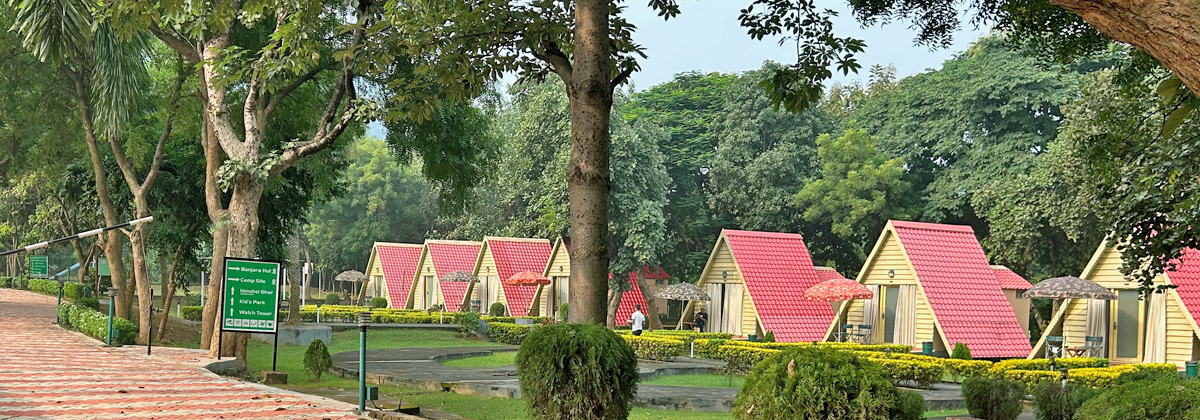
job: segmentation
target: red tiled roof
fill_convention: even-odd
[[[460,243],[428,242],[426,245],[428,249],[430,258],[436,273],[439,277],[454,271],[472,272],[479,255],[481,243]],[[464,282],[438,282],[445,301],[445,310],[452,312],[458,311],[465,298],[466,292],[470,283]]]
[[[847,279],[834,269],[829,267],[814,267],[818,279],[821,283],[828,280],[841,279]]]
[[[647,305],[645,299],[636,283],[636,273],[630,273],[629,289],[622,294],[622,298],[616,313],[615,325],[630,325],[629,320],[635,309],[635,305],[640,306],[643,312],[647,317],[652,316],[647,314]],[[646,329],[649,325],[643,325]]]
[[[831,306],[826,302],[805,301],[802,292],[820,281],[815,270],[806,246],[800,234],[758,232],[731,230],[725,230],[724,234],[739,267],[751,299],[756,307],[765,332],[772,331],[779,342],[797,342],[822,340],[834,316]]]
[[[508,285],[503,281],[519,272],[528,271],[540,274],[544,271],[550,256],[551,246],[549,240],[516,240],[501,238],[488,238],[486,241],[495,262],[497,275],[501,282],[509,311],[512,316],[527,316],[539,286],[525,285]]]
[[[992,268],[1001,288],[1007,290],[1027,290],[1032,287],[1031,283],[1006,267],[1002,266],[993,265]]]
[[[414,285],[415,273],[423,246],[415,244],[376,244],[376,250],[382,269],[384,279],[392,305],[404,305],[411,290]]]
[[[1173,271],[1166,274],[1172,284],[1176,285],[1176,292],[1182,300],[1183,304],[1196,322],[1200,322],[1200,250],[1190,249],[1185,250],[1182,257]]]
[[[916,271],[917,276],[947,342],[952,345],[958,342],[966,344],[976,358],[1025,357],[1031,352],[1031,346],[1002,290],[981,246],[970,227],[927,223],[892,221],[896,234]]]

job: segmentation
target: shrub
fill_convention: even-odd
[[[1022,410],[1021,403],[1025,395],[1026,386],[1019,382],[996,378],[975,377],[964,380],[962,387],[962,391],[970,416],[985,420],[1013,420],[1020,415]]]
[[[945,370],[940,364],[932,362],[895,359],[868,359],[882,366],[886,375],[894,381],[909,381],[914,383],[921,388],[928,388],[934,383],[940,380],[945,375]]]
[[[501,317],[506,315],[505,304],[498,302],[494,302],[496,303],[491,304],[489,310],[489,315],[496,317]]]
[[[1142,369],[1120,373],[1114,381],[1112,385],[1122,385],[1129,382],[1145,380],[1154,380],[1166,378],[1169,379],[1177,379],[1179,375],[1176,368],[1172,368],[1168,370],[1164,369]]]
[[[762,341],[766,343],[772,343],[776,342],[775,336],[773,332],[771,331],[767,331],[764,335],[764,336]]]
[[[642,336],[652,336],[678,339],[686,341],[690,339],[719,339],[728,340],[733,338],[732,333],[699,332],[684,330],[655,330],[653,331],[645,331]]]
[[[781,350],[749,347],[728,344],[721,346],[718,350],[718,357],[722,360],[726,361],[731,370],[736,370],[747,369],[756,365],[767,358],[781,352]]]
[[[968,347],[964,344],[960,342],[956,342],[953,350],[950,356],[951,359],[966,360],[973,360],[971,353]]]
[[[564,321],[568,319],[568,305],[567,303],[563,303],[559,308],[559,318]]]
[[[332,361],[327,347],[323,341],[319,339],[314,339],[307,348],[303,362],[304,369],[318,381],[321,379],[322,374],[332,367]]]
[[[0,287],[7,288],[11,288],[12,286],[11,281],[12,283],[12,277],[0,276]]]
[[[58,290],[58,285],[56,281],[40,279],[29,279],[29,290],[36,293],[53,296],[57,296]]]
[[[788,419],[823,420],[831,418],[850,420],[886,420],[899,417],[901,411],[907,412],[911,407],[901,407],[901,397],[894,385],[887,380],[878,365],[852,353],[817,347],[793,349],[773,355],[757,365],[747,376],[734,404],[733,412],[736,419]]]
[[[99,301],[95,298],[91,297],[85,297],[77,300],[76,303],[77,305],[92,309],[92,310],[99,311],[100,307]]]
[[[1000,377],[1003,372],[1010,370],[1042,370],[1046,371],[1050,370],[1050,361],[1047,359],[1010,359],[997,362],[989,369],[988,374],[995,377]],[[1103,358],[1084,358],[1059,358],[1055,359],[1055,364],[1057,369],[1098,368],[1108,367],[1110,360]]]
[[[1075,420],[1147,420],[1170,419],[1200,419],[1200,381],[1185,381],[1178,377],[1161,376],[1156,379],[1151,379],[1127,382],[1114,387],[1087,401],[1080,407],[1075,416]]]
[[[897,408],[892,420],[924,420],[925,406],[924,398],[921,394],[912,391],[900,390]]]
[[[507,323],[489,323],[488,334],[491,339],[504,344],[521,345],[533,328],[532,326]]]
[[[386,298],[380,297],[376,297],[371,299],[370,304],[371,309],[383,308],[387,308],[388,304]]]
[[[67,307],[65,311],[66,318],[60,318],[60,325],[73,329],[98,340],[106,341],[108,332],[108,316],[90,308],[70,303],[64,302],[62,306]],[[119,331],[119,335],[113,339],[113,345],[135,344],[138,330],[136,326],[129,321],[121,318],[113,318],[113,331]],[[60,314],[64,314],[63,310],[60,309]]]
[[[337,305],[341,303],[341,298],[339,294],[334,293],[330,293],[326,295],[325,304],[332,305]]]
[[[688,349],[685,342],[673,339],[643,336],[621,335],[634,351],[638,358],[663,361],[667,361],[672,360],[676,357],[686,354]]]
[[[480,314],[475,312],[464,312],[456,315],[456,321],[460,326],[460,332],[464,334],[469,334],[473,333],[479,329],[480,318]]]
[[[191,321],[202,321],[203,311],[203,306],[180,306],[180,314],[183,319]]]
[[[627,419],[635,395],[638,379],[637,360],[631,347],[613,332],[599,325],[576,324],[555,324],[532,331],[516,356],[515,362],[521,391],[531,417],[535,420],[580,419]]]
[[[729,340],[721,339],[707,339],[699,338],[692,341],[696,356],[701,358],[714,359],[720,358],[719,351],[720,347],[724,345]]]
[[[1072,420],[1076,412],[1083,403],[1101,393],[1091,388],[1070,383],[1064,391],[1060,382],[1050,381],[1037,386],[1033,394],[1034,411],[1038,420]]]
[[[64,297],[71,300],[76,300],[84,296],[86,289],[85,285],[78,283],[64,283]]]
[[[877,352],[859,351],[858,353],[866,357],[876,359],[894,359],[925,362],[939,364],[945,369],[945,372],[956,377],[961,378],[984,375],[992,365],[990,361],[976,360],[967,360],[940,358],[908,353],[899,353]]]

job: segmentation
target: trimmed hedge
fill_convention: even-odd
[[[919,388],[928,388],[934,383],[940,381],[946,371],[941,364],[932,362],[895,359],[869,358],[867,359],[882,366],[887,376],[894,381],[910,381],[916,383]]]
[[[727,362],[732,368],[747,368],[752,367],[769,357],[781,352],[781,350],[742,346],[730,344],[719,346],[718,353],[718,357]]]
[[[1068,383],[1071,383],[1098,389],[1109,388],[1116,384],[1117,379],[1123,374],[1134,372],[1161,373],[1169,373],[1173,374],[1177,372],[1177,366],[1173,364],[1128,364],[1101,368],[1088,368],[1068,369]],[[1004,378],[1024,383],[1031,392],[1041,383],[1055,381],[1061,379],[1061,373],[1056,371],[1042,370],[1010,370],[1001,374]]]
[[[830,342],[818,342],[816,345],[818,347],[852,351],[871,351],[901,353],[911,353],[911,346],[890,344],[872,344],[868,345],[852,343]],[[782,343],[776,342],[772,343],[741,341],[730,341],[729,344],[750,347],[780,350],[799,348],[807,348],[815,345],[808,342],[796,343]]]
[[[648,336],[670,338],[680,339],[685,341],[689,339],[695,340],[698,339],[713,339],[730,340],[734,336],[730,333],[701,332],[682,330],[655,330],[644,332],[642,336]]]
[[[191,321],[202,321],[203,306],[180,306],[180,314],[183,319]]]
[[[527,336],[534,328],[533,326],[512,324],[510,323],[500,323],[488,323],[488,335],[494,341],[506,344],[518,345],[522,344]]]
[[[1014,370],[1041,370],[1046,371],[1050,370],[1050,361],[1047,359],[1010,359],[997,362],[988,370],[988,375],[998,377],[1002,375],[1005,371]],[[1065,368],[1069,369],[1084,368],[1099,368],[1108,367],[1110,360],[1103,358],[1057,358],[1055,366],[1059,369]]]
[[[946,373],[962,378],[977,376],[984,376],[992,366],[992,362],[981,360],[970,360],[941,358],[907,353],[892,353],[863,351],[858,353],[870,358],[881,359],[896,359],[901,360],[916,361],[939,364],[944,368]]]
[[[724,346],[729,340],[721,339],[697,339],[693,341],[694,349],[697,357],[709,359],[720,359],[719,351],[720,347]]]
[[[93,309],[65,302],[58,308],[60,321],[60,325],[80,332],[101,341],[107,341],[107,325],[108,319],[107,315]],[[113,344],[135,344],[138,334],[138,327],[129,321],[121,318],[113,318],[113,329],[120,332],[118,336],[114,338]]]
[[[460,318],[463,312],[443,312],[412,309],[380,308],[369,309],[365,307],[348,305],[324,305],[319,308],[321,322],[340,322],[357,323],[358,313],[369,310],[372,314],[372,323],[435,324],[460,324]],[[542,324],[551,318],[545,317],[495,317],[483,316],[482,319],[490,323],[498,322],[507,323],[515,323],[515,319],[531,319],[536,324]],[[306,305],[301,308],[300,317],[302,322],[316,322],[318,307],[314,305]],[[288,311],[284,310],[280,312],[282,318],[286,318]]]
[[[688,349],[686,343],[675,339],[643,336],[622,335],[621,337],[630,345],[639,359],[645,359],[663,361],[668,361],[672,360],[676,357],[686,354]]]

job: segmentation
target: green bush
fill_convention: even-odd
[[[80,283],[64,283],[64,297],[70,300],[76,300],[84,296],[86,292],[86,286]]]
[[[776,342],[775,334],[771,331],[767,331],[764,335],[763,340],[761,340],[765,343],[772,343]]]
[[[584,324],[556,324],[533,330],[522,345],[515,360],[521,392],[533,420],[602,419],[623,420],[627,418],[636,392],[638,378],[637,359],[629,345],[613,332],[601,326]]]
[[[488,323],[488,335],[494,341],[506,344],[521,345],[533,328],[532,326],[507,323]]]
[[[901,408],[901,396],[895,386],[885,378],[882,370],[878,365],[852,353],[817,347],[793,349],[771,356],[756,366],[747,376],[734,404],[733,413],[736,419],[785,419],[822,420],[834,418],[848,420],[888,420],[900,417],[900,413],[914,410],[911,406]]]
[[[563,303],[559,308],[559,319],[564,321],[568,319],[568,305],[567,303]]]
[[[318,381],[321,379],[322,374],[332,367],[332,361],[327,347],[323,341],[319,339],[314,339],[307,348],[303,362],[304,369]]]
[[[1100,391],[1070,383],[1064,391],[1060,382],[1051,381],[1038,385],[1033,394],[1033,401],[1034,409],[1037,420],[1072,420],[1077,410],[1088,400],[1100,394]]]
[[[969,413],[973,417],[985,420],[1013,420],[1021,414],[1022,409],[1021,405],[1027,386],[1023,383],[1004,379],[979,377],[965,379],[962,385],[962,391]]]
[[[58,290],[58,283],[54,281],[42,279],[29,279],[29,290],[36,293],[52,296],[57,296]]]
[[[631,346],[638,358],[651,360],[666,361],[674,360],[674,358],[686,354],[688,349],[685,342],[674,339],[657,337],[644,336],[622,335],[622,338]]]
[[[12,277],[0,276],[0,287],[7,288],[12,288]]]
[[[897,408],[894,415],[891,420],[923,420],[925,417],[925,401],[921,394],[912,391],[900,390]]]
[[[180,306],[180,314],[183,319],[191,321],[202,321],[203,315],[203,306]]]
[[[371,309],[386,308],[388,307],[386,298],[380,297],[376,297],[371,299],[370,304]]]
[[[1120,385],[1131,382],[1146,380],[1171,379],[1179,379],[1179,374],[1176,369],[1142,369],[1120,373],[1114,381],[1112,385]]]
[[[78,331],[98,340],[106,341],[108,332],[108,316],[90,308],[66,302],[61,306],[68,308],[64,310],[60,309],[60,325]],[[137,327],[129,321],[121,318],[113,318],[113,329],[120,334],[113,339],[113,345],[132,344],[136,342],[138,331]]]
[[[90,297],[79,298],[75,303],[78,305],[98,311],[100,310],[100,306],[99,302],[96,298]]]
[[[956,342],[953,350],[950,356],[951,359],[966,360],[973,360],[971,353],[968,347],[964,344],[960,342]]]
[[[494,302],[496,303],[491,304],[489,310],[489,315],[495,317],[502,317],[506,315],[506,309],[504,304],[499,302]]]
[[[886,376],[897,382],[905,381],[914,383],[921,388],[928,388],[934,383],[940,380],[945,375],[945,370],[941,364],[933,362],[896,359],[879,359],[871,358],[870,360],[882,366]]]
[[[696,357],[710,359],[720,359],[719,351],[720,347],[726,344],[728,340],[724,339],[714,339],[696,338],[692,343],[694,348]]]
[[[330,293],[326,295],[325,304],[332,305],[337,305],[341,303],[341,298],[339,294],[334,293]]]
[[[456,323],[460,325],[460,332],[464,334],[470,334],[479,330],[479,325],[481,317],[479,313],[473,312],[464,312],[466,313],[461,313],[456,316]]]
[[[1010,359],[997,362],[989,369],[988,374],[994,377],[1001,377],[1004,371],[1013,370],[1036,370],[1049,371],[1051,367],[1049,359]],[[1104,358],[1091,358],[1080,357],[1076,358],[1059,358],[1055,359],[1056,369],[1101,368],[1109,366],[1109,360]]]
[[[1085,402],[1076,413],[1075,420],[1148,420],[1171,419],[1200,419],[1200,381],[1186,381],[1179,377],[1160,376],[1156,379],[1132,381],[1116,386]]]

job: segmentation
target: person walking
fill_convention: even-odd
[[[631,315],[630,322],[632,333],[635,336],[641,336],[643,329],[643,325],[646,320],[645,316],[640,310],[640,305],[635,305],[635,312]]]

